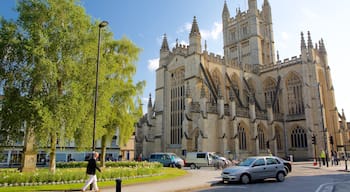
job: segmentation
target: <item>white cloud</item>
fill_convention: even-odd
[[[214,22],[213,26],[211,30],[202,30],[200,31],[203,39],[211,39],[216,40],[218,39],[221,34],[222,36],[222,24],[217,22]]]
[[[176,32],[177,34],[188,33],[190,32],[192,25],[191,23],[186,23],[180,27]]]
[[[154,71],[159,67],[159,58],[154,58],[156,59],[152,59],[148,60],[148,69],[153,72]]]

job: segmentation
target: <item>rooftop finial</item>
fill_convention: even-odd
[[[308,31],[308,49],[312,49],[313,47],[313,43],[312,43],[310,31]]]
[[[167,40],[166,34],[164,34],[163,38],[162,47],[161,45],[161,50],[164,50],[169,51],[169,48]]]
[[[306,45],[303,32],[301,32],[301,50],[306,49]]]

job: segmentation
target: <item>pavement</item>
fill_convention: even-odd
[[[205,167],[198,170],[185,169],[188,171],[188,174],[182,177],[169,180],[150,182],[152,183],[135,184],[123,186],[123,183],[120,191],[125,192],[176,192],[191,191],[203,188],[208,188],[213,185],[221,181],[220,173],[221,175],[221,170],[216,170],[212,167]],[[116,192],[116,188],[101,188],[100,191],[103,192]]]
[[[121,186],[121,192],[182,192],[191,191],[208,188],[216,184],[221,181],[221,170],[216,170],[211,167],[206,167],[198,170],[185,169],[188,171],[188,174],[182,177],[174,179],[162,181],[157,181],[149,183],[144,183],[128,185],[123,186],[123,183]],[[319,165],[315,166],[314,167],[313,162],[293,162],[293,166],[298,166],[312,170],[320,170],[328,174],[336,174],[340,172],[345,172],[345,167],[343,163],[343,165],[333,166],[329,165],[328,167],[324,166],[319,167]],[[349,182],[333,183],[326,183],[320,186],[315,192],[348,192],[350,188],[350,180]],[[103,192],[118,192],[115,186],[110,188],[101,188],[100,191]],[[350,166],[347,172],[350,172]]]

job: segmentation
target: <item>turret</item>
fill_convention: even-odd
[[[152,113],[152,101],[151,94],[149,94],[149,99],[147,109],[147,120],[150,124],[151,123]]]
[[[163,53],[168,53],[169,52],[169,48],[167,40],[166,34],[164,34],[162,43],[160,51],[161,56],[162,54]]]
[[[308,32],[308,41],[307,45],[308,51],[309,60],[311,61],[315,60],[313,59],[314,57],[313,48],[313,44],[311,39],[311,35],[309,31]]]
[[[301,57],[303,61],[303,62],[307,62],[307,50],[305,41],[303,32],[301,32]]]
[[[271,7],[268,1],[269,0],[264,0],[264,1],[263,5],[262,10],[264,17],[265,21],[271,23],[272,23]]]
[[[222,17],[223,25],[225,26],[227,25],[230,18],[230,13],[228,8],[227,5],[226,1],[225,0],[224,7],[222,13]]]
[[[167,58],[170,54],[170,52],[167,39],[166,34],[164,34],[163,39],[163,40],[160,51],[160,56],[159,67],[161,67],[166,64],[167,60]]]
[[[249,11],[251,11],[256,12],[257,10],[257,0],[248,0]]]
[[[190,41],[189,48],[189,53],[201,53],[201,36],[198,25],[196,19],[196,17],[194,17],[191,30],[189,37],[189,43]]]

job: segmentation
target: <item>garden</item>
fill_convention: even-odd
[[[12,168],[0,169],[0,191],[34,191],[45,190],[49,191],[58,190],[67,190],[80,189],[83,185],[87,178],[87,175],[85,174],[87,162],[70,162],[68,163],[57,163],[57,168],[55,173],[49,172],[48,168],[39,168],[34,172],[29,173],[19,172],[18,169]],[[99,181],[99,185],[101,188],[106,187],[111,187],[115,186],[115,180],[120,178],[123,182],[123,185],[134,183],[147,182],[180,176],[186,174],[186,172],[178,169],[164,168],[160,163],[142,162],[136,162],[132,161],[130,162],[106,162],[106,167],[102,168],[102,172],[97,172],[97,176]]]

